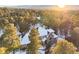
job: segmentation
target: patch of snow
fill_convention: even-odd
[[[57,40],[65,40],[62,38],[58,37]]]
[[[26,51],[21,51],[19,50],[14,53],[16,54],[26,54]],[[13,54],[13,52],[8,53],[11,54]]]
[[[17,51],[16,54],[26,54],[26,51]]]
[[[3,30],[0,30],[0,38],[1,36],[2,34],[3,36]]]
[[[39,50],[38,50],[40,54],[45,54],[45,47],[40,47]]]

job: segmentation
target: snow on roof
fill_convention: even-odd
[[[41,37],[42,36],[48,35],[47,34],[47,30],[45,28],[41,27],[40,26],[38,30]]]
[[[47,29],[47,31],[51,33],[52,32],[56,32],[52,29]]]
[[[39,20],[40,20],[40,16],[36,18],[38,19]]]
[[[21,44],[26,44],[30,43],[29,38],[28,37],[29,33],[26,33],[24,37],[22,39]]]
[[[59,37],[55,34],[53,34],[54,36],[54,38],[58,38]]]

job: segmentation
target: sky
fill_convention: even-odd
[[[0,6],[9,6],[22,5],[61,5],[59,4],[64,5],[79,5],[79,0],[0,0]]]

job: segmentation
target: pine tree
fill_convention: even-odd
[[[71,43],[72,41],[74,45],[78,48],[79,48],[79,27],[75,27],[71,32],[71,40],[72,38]]]
[[[51,48],[52,53],[57,54],[74,54],[76,52],[76,48],[72,43],[65,40],[58,40],[58,41],[55,47],[53,48]]]
[[[4,30],[4,34],[1,36],[0,41],[0,47],[1,49],[0,50],[3,48],[6,48],[4,53],[9,53],[20,46],[19,36],[18,38],[16,27],[13,25],[15,24],[7,23],[5,27],[4,25],[4,29],[2,30]],[[1,53],[2,52],[0,52],[0,53]]]
[[[32,54],[34,54],[38,53],[38,49],[41,47],[41,43],[38,31],[36,30],[38,29],[33,28],[30,33],[29,37],[30,43],[28,45],[27,51]]]

